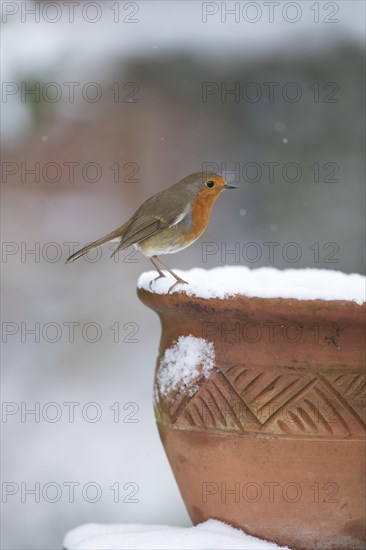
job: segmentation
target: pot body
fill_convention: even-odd
[[[365,335],[365,308],[353,302],[339,301],[249,298],[237,296],[221,300],[189,297],[185,294],[159,295],[139,290],[140,299],[159,314],[163,326],[155,380],[155,411],[160,436],[188,511],[194,524],[213,518],[226,522],[250,534],[298,550],[365,549],[365,417],[366,383],[364,367]],[[215,367],[209,376],[163,396],[158,383],[161,356],[182,336],[192,335],[214,343]]]

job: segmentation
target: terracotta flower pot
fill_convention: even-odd
[[[364,369],[364,306],[352,301],[332,300],[302,300],[286,298],[251,298],[241,295],[220,299],[191,297],[184,293],[159,294],[139,289],[138,294],[143,303],[154,310],[161,318],[162,334],[155,378],[155,412],[160,436],[193,524],[215,517],[255,536],[297,549],[360,549],[365,547],[365,416],[366,384]],[[186,362],[194,366],[190,373],[183,356],[185,337],[190,337],[186,343],[193,344],[192,353]]]

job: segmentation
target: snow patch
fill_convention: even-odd
[[[265,267],[252,270],[245,266],[225,266],[207,270],[199,268],[195,268],[187,271],[174,270],[176,274],[188,282],[188,285],[177,285],[175,292],[182,292],[188,295],[207,299],[212,298],[225,298],[236,295],[244,295],[248,297],[275,298],[291,298],[301,300],[340,300],[353,301],[360,305],[366,301],[366,277],[359,274],[348,274],[333,270],[308,268],[279,270],[275,268]],[[167,294],[172,282],[172,277],[168,276],[157,281],[152,284],[152,292],[159,294]],[[141,274],[137,282],[138,287],[151,292],[149,287],[150,281],[156,277],[156,271],[150,271]]]
[[[64,539],[63,546],[66,550],[107,550],[142,549],[147,550],[151,549],[198,550],[205,550],[209,548],[221,549],[242,550],[288,550],[288,547],[280,547],[273,543],[256,538],[217,520],[211,519],[194,527],[177,527],[153,525],[133,525],[113,524],[109,525],[93,524],[82,525],[69,532]]]
[[[191,336],[180,336],[173,346],[165,350],[164,354],[160,361],[160,365],[157,377],[158,387],[161,395],[165,398],[171,392],[190,387],[189,392],[190,397],[195,394],[199,386],[193,383],[202,377],[207,379],[215,364],[215,357],[214,344],[203,338]]]

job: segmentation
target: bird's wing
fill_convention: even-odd
[[[131,246],[137,244],[169,227],[176,225],[186,217],[189,213],[188,208],[178,214],[175,212],[171,212],[170,215],[165,218],[164,217],[150,214],[136,216],[131,222],[127,229],[122,236],[121,241],[116,251],[122,250]]]
[[[165,229],[176,225],[191,213],[191,198],[189,193],[185,189],[181,190],[177,189],[172,194],[172,187],[151,197],[144,202],[136,212],[121,236],[121,241],[116,251],[124,249],[128,247],[139,243],[159,233]],[[185,205],[182,209],[182,204]]]
[[[152,236],[161,231],[163,228],[167,226],[163,221],[156,217],[150,216],[143,216],[133,220],[132,221],[127,230],[122,236],[120,244],[118,248],[120,250],[124,249],[132,245],[137,244],[143,240]]]

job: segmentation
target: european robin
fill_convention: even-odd
[[[186,177],[167,189],[154,195],[145,201],[128,221],[110,233],[86,246],[69,257],[67,262],[71,262],[82,256],[92,249],[111,241],[119,240],[119,245],[112,255],[130,246],[134,246],[151,260],[159,275],[149,284],[165,276],[161,268],[165,269],[177,280],[169,289],[169,293],[177,284],[189,284],[178,276],[157,257],[161,254],[172,254],[184,249],[196,241],[206,228],[209,222],[213,205],[220,194],[225,189],[231,189],[237,187],[227,183],[221,176],[210,172],[197,172]]]

